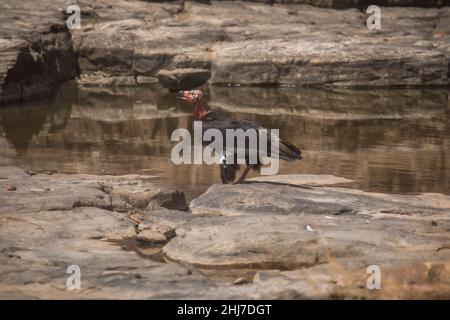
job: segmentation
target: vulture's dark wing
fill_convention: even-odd
[[[207,115],[202,119],[202,128],[203,132],[209,129],[214,129],[218,130],[222,133],[223,141],[223,154],[220,154],[220,172],[222,183],[232,183],[236,178],[236,173],[240,168],[237,159],[237,140],[234,144],[234,150],[227,149],[226,140],[226,133],[227,129],[237,130],[241,128],[244,132],[249,129],[256,129],[256,133],[259,128],[262,128],[260,124],[249,120],[238,120],[226,119],[215,112]],[[248,159],[249,151],[247,148],[244,152],[245,157]],[[207,146],[210,142],[204,142]],[[248,148],[248,143],[246,143],[246,147]]]
[[[260,156],[260,146],[266,146],[267,156],[275,156],[275,154],[271,154],[272,145],[278,143],[278,157],[283,160],[290,161],[301,159],[301,153],[300,149],[288,142],[283,141],[266,129],[266,135],[260,135],[260,130],[265,129],[262,125],[256,122],[248,120],[237,120],[222,118],[217,113],[213,113],[208,118],[202,119],[202,126],[203,132],[209,129],[217,129],[222,133],[223,141],[223,149],[225,153],[221,155],[221,174],[222,182],[227,183],[232,182],[235,178],[236,172],[239,168],[237,156],[244,155],[246,164],[255,164],[254,159],[256,159],[256,168],[262,164]],[[236,136],[233,149],[227,148],[226,141],[226,133],[227,129],[237,130],[241,129],[245,132],[250,129],[255,130],[256,134],[257,144],[250,148],[248,135],[246,137],[244,150],[239,150]],[[203,143],[209,145],[209,141]],[[244,151],[241,154],[237,151]],[[266,139],[261,142],[260,139]]]

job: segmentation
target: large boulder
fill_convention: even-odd
[[[211,75],[209,70],[202,69],[184,68],[186,69],[164,70],[160,70],[158,73],[158,78],[162,86],[169,89],[170,91],[189,90],[193,89],[202,85],[206,83]]]
[[[265,215],[314,214],[343,215],[362,213],[378,214],[383,213],[390,213],[402,215],[416,214],[420,215],[444,212],[450,208],[450,204],[447,197],[436,194],[426,194],[417,196],[399,195],[391,195],[375,193],[367,193],[358,190],[343,188],[310,186],[306,183],[315,181],[310,177],[305,179],[305,185],[298,185],[299,177],[296,184],[290,183],[291,179],[278,179],[278,181],[265,181],[258,179],[260,181],[251,181],[247,184],[233,185],[213,185],[203,194],[191,201],[190,210],[193,214],[206,215],[222,215],[229,216],[251,214]],[[325,184],[321,177],[317,181],[320,186]]]
[[[340,187],[323,185],[346,182],[339,179],[307,176],[303,177],[305,184],[299,183],[302,175],[294,177],[284,176],[254,181],[239,185],[215,185],[202,195],[191,202],[190,209],[194,217],[181,228],[185,231],[162,248],[169,259],[207,269],[234,270],[238,274],[243,274],[250,283],[244,289],[233,289],[242,294],[254,294],[261,298],[275,297],[288,298],[450,298],[449,269],[450,249],[450,197],[438,194],[406,195],[394,195],[371,193]],[[382,272],[382,290],[368,291],[367,280],[374,268]],[[249,270],[253,270],[253,278],[248,274]]]
[[[0,3],[0,56],[0,104],[20,101],[46,95],[60,83],[76,76],[78,71],[77,66],[76,56],[72,48],[71,34],[65,25],[64,16],[61,10],[66,8],[67,3],[62,0],[45,0],[38,3],[31,1],[18,1],[5,0]]]
[[[365,24],[368,15],[356,9],[340,10],[321,9],[303,4],[278,5],[270,6],[264,3],[214,1],[209,5],[193,2],[171,3],[126,2],[117,0],[112,8],[99,3],[97,11],[102,13],[100,18],[85,18],[82,30],[73,33],[75,49],[78,53],[81,73],[80,83],[94,83],[138,84],[140,79],[156,78],[161,70],[193,68],[205,69],[211,72],[210,83],[220,85],[290,85],[331,87],[448,85],[449,35],[446,28],[449,12],[449,7],[431,9],[382,7],[382,30],[368,30]],[[176,78],[163,73],[168,87],[173,87]],[[152,12],[151,17],[145,12]]]
[[[116,0],[112,3],[101,0],[79,2],[82,15],[81,30],[68,30],[65,24],[67,3],[63,0],[46,0],[38,2],[4,0],[0,5],[0,54],[0,103],[20,101],[49,94],[56,85],[74,77],[80,72],[78,83],[82,85],[107,86],[127,86],[146,85],[160,80],[173,90],[197,86],[208,79],[211,84],[232,86],[249,85],[275,85],[332,87],[448,85],[448,59],[450,54],[449,7],[428,9],[382,7],[382,30],[368,30],[365,26],[366,14],[357,9],[333,10],[313,7],[306,4],[337,8],[366,6],[364,1],[327,1],[299,0],[270,6],[265,3],[214,1],[209,5],[196,2],[175,2],[163,3]],[[414,2],[406,0],[387,0],[380,3],[388,5],[419,5],[440,7],[448,2],[443,0]],[[177,76],[165,74],[166,70],[185,70]],[[191,68],[205,70],[193,73],[186,70]],[[27,15],[16,15],[26,11]]]

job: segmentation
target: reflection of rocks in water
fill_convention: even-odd
[[[158,155],[170,153],[171,144],[169,138],[174,129],[181,128],[187,128],[191,126],[187,112],[180,107],[180,102],[159,87],[151,88],[124,88],[114,89],[92,88],[82,89],[78,92],[77,101],[73,106],[70,120],[65,131],[64,139],[66,149],[95,148],[102,153],[109,154],[135,154]]]
[[[417,90],[412,89],[408,90],[378,89],[352,90],[340,89],[332,90],[300,88],[267,88],[245,87],[233,88],[211,87],[211,95],[212,107],[226,110],[232,112],[245,112],[243,113],[294,115],[311,118],[330,119],[378,119],[428,118],[441,116],[445,109],[445,102],[447,98],[446,90],[431,89]]]
[[[110,122],[116,122],[134,120],[158,119],[190,114],[190,110],[186,109],[176,98],[173,94],[168,93],[158,86],[153,87],[137,88],[116,88],[112,89],[96,88],[86,88],[80,89],[77,98],[72,115],[73,118],[86,118],[94,120]]]
[[[280,173],[316,173],[340,175],[351,179],[361,188],[372,191],[395,192],[411,192],[424,191],[449,193],[450,167],[446,160],[450,144],[449,111],[446,91],[438,89],[412,90],[337,90],[329,91],[308,89],[228,88],[209,87],[206,91],[211,108],[231,117],[255,120],[270,128],[280,128],[280,135],[304,149],[304,160],[294,163],[280,163]],[[46,116],[39,114],[41,124],[46,119],[32,139],[27,154],[20,158],[14,158],[5,148],[0,151],[4,163],[13,158],[16,165],[25,165],[35,170],[55,170],[98,173],[104,170],[117,173],[149,172],[194,194],[219,181],[219,174],[216,166],[198,165],[175,166],[169,159],[174,142],[169,141],[172,133],[177,128],[192,128],[192,106],[178,101],[159,86],[147,86],[143,88],[85,88],[75,91],[67,87],[63,87],[57,102],[64,108]],[[7,126],[15,128],[16,120],[10,117]],[[14,134],[21,134],[18,129]]]
[[[27,151],[30,142],[33,136],[39,136],[43,130],[47,133],[54,133],[64,128],[70,115],[71,109],[70,94],[66,95],[56,94],[50,98],[37,102],[25,104],[21,106],[5,107],[0,109],[0,131],[16,150],[20,154]]]

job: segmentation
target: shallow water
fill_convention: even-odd
[[[450,109],[447,89],[347,90],[328,90],[289,88],[222,88],[212,87],[207,92],[210,107],[232,117],[253,119],[270,128],[279,128],[281,137],[301,147],[303,151],[304,160],[293,163],[281,162],[280,173],[333,174],[354,180],[357,187],[370,191],[397,193],[435,192],[450,194]],[[218,166],[198,165],[174,165],[170,159],[171,149],[175,143],[170,141],[170,134],[177,128],[192,128],[192,108],[158,86],[134,89],[77,89],[72,83],[61,87],[57,94],[48,99],[22,105],[0,107],[0,165],[15,165],[37,171],[47,171],[95,173],[142,173],[152,175],[158,180],[177,185],[191,197],[203,192],[209,185],[220,182]]]

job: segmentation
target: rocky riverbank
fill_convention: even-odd
[[[279,85],[328,87],[449,85],[450,27],[450,7],[434,8],[420,8],[382,7],[382,29],[369,31],[364,24],[368,15],[356,8],[341,10],[319,8],[307,4],[336,8],[365,6],[364,1],[293,1],[288,3],[269,5],[263,2],[213,1],[209,5],[196,2],[154,2],[113,0],[78,1],[82,11],[81,30],[68,30],[65,26],[67,0],[20,1],[6,0],[0,3],[0,103],[24,100],[47,94],[59,83],[78,76],[79,85],[114,85],[137,86],[160,81],[171,88],[178,88],[177,81],[184,85],[197,85],[207,80],[213,85]],[[440,6],[449,4],[445,1],[424,1],[423,5]],[[410,5],[412,1],[383,1],[387,5]]]
[[[395,195],[370,193],[342,187],[348,180],[331,176],[294,175],[252,179],[249,183],[240,185],[214,185],[188,205],[182,192],[172,187],[152,182],[152,176],[133,175],[119,176],[71,175],[27,172],[16,167],[1,167],[0,175],[0,298],[275,298],[450,298],[450,197],[439,194]],[[75,264],[81,269],[81,290],[66,289],[67,267]],[[381,290],[366,289],[367,269],[371,265],[378,265],[381,271]]]

